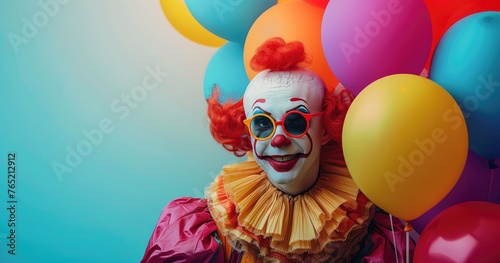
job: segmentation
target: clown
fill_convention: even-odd
[[[308,59],[301,42],[285,43],[282,39],[274,38],[269,40],[260,47],[251,62],[252,68],[260,73],[252,79],[240,101],[221,105],[218,101],[216,90],[209,102],[208,115],[211,121],[211,132],[214,138],[228,150],[240,157],[248,153],[248,161],[225,166],[220,174],[206,190],[204,199],[180,198],[173,201],[165,208],[152,235],[142,262],[362,262],[393,262],[396,253],[386,253],[385,249],[390,247],[391,242],[382,232],[387,225],[387,216],[382,213],[375,214],[376,207],[361,193],[351,177],[343,159],[341,144],[342,124],[352,97],[346,90],[337,91],[335,96],[327,90],[320,77],[301,65]],[[403,237],[401,224],[396,224],[397,236]]]
[[[322,116],[323,86],[322,81],[313,73],[305,69],[297,69],[292,71],[280,72],[266,70],[260,73],[248,87],[243,102],[247,119],[243,122],[248,126],[252,138],[253,154],[258,164],[263,168],[272,184],[285,193],[293,195],[299,194],[313,186],[317,179],[319,168],[320,147],[326,136],[319,117],[314,122],[312,118]],[[275,120],[279,116],[281,121]]]

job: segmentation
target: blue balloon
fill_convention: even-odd
[[[439,84],[451,94],[460,106],[465,117],[469,134],[470,149],[481,156],[490,159],[500,158],[500,12],[481,12],[473,14],[461,19],[448,29],[439,42],[432,59],[430,70],[430,78]]]
[[[214,85],[217,85],[219,92],[219,102],[224,102],[228,100],[237,101],[243,96],[249,81],[244,65],[243,56],[243,44],[232,42],[228,42],[220,48],[212,57],[206,69],[204,79],[204,95],[206,100],[211,96]]]
[[[186,0],[186,5],[193,16],[201,25],[214,34],[222,38],[232,41],[243,43],[249,30],[256,19],[265,11],[272,6],[277,5],[277,0]]]

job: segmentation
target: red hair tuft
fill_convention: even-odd
[[[334,95],[325,89],[323,104],[323,109],[324,113],[323,118],[323,127],[331,140],[326,144],[322,146],[321,153],[321,159],[330,161],[334,160],[339,165],[346,166],[342,148],[342,130],[346,115],[351,103],[354,98],[350,92],[346,89],[341,90],[340,94]]]
[[[208,100],[208,106],[207,113],[210,120],[210,131],[214,139],[219,143],[227,150],[234,153],[236,156],[240,157],[245,155],[247,151],[251,151],[252,149],[250,141],[250,136],[247,128],[242,121],[246,118],[243,105],[243,100],[241,99],[235,103],[227,101],[223,104],[219,103],[219,91],[215,85],[211,96]]]
[[[323,125],[325,130],[332,140],[341,145],[343,124],[348,110],[351,103],[354,98],[350,92],[346,89],[343,89],[338,95],[334,96],[332,93],[325,91],[324,95],[323,104],[324,115],[323,120]]]
[[[287,43],[281,38],[277,37],[266,40],[264,44],[259,47],[250,62],[250,65],[253,70],[258,72],[267,69],[275,71],[284,71],[298,66],[301,62],[306,62],[307,56],[302,42],[294,41]]]

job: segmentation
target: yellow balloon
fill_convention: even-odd
[[[458,105],[448,92],[431,80],[411,74],[397,74],[382,78],[370,84],[355,98],[346,116],[343,131],[343,148],[347,166],[354,180],[360,189],[371,201],[384,210],[398,217],[409,221],[418,217],[434,206],[447,195],[457,182],[465,165],[468,149],[468,137],[465,119]]]
[[[199,44],[215,47],[219,47],[228,41],[221,38],[210,32],[198,23],[196,19],[192,16],[184,0],[160,0],[160,4],[165,15],[168,20],[173,27],[181,34],[185,37]]]

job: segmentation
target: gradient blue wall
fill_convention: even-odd
[[[129,0],[86,1],[74,0],[45,11],[42,4],[53,0],[29,1],[11,1],[1,0],[0,5],[0,170],[0,262],[138,262],[161,210],[168,201],[180,196],[201,197],[203,190],[220,170],[222,165],[239,161],[213,141],[208,131],[205,102],[203,96],[203,74],[209,60],[217,49],[198,45],[178,34],[170,25],[162,13],[159,1]],[[16,210],[16,256],[8,254],[9,231],[8,222],[10,217],[7,187],[7,154],[16,153],[16,186],[15,190]],[[158,87],[144,88],[143,81]]]

